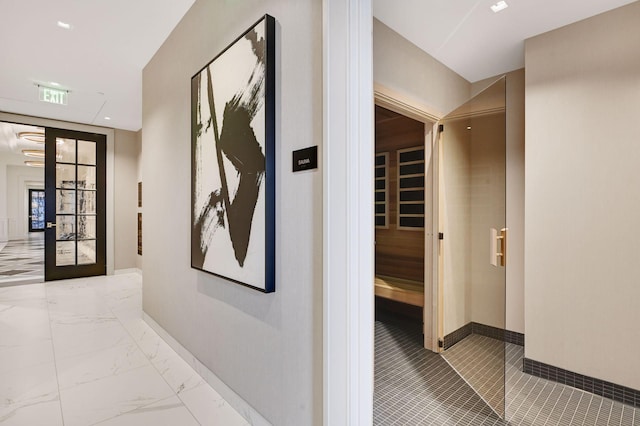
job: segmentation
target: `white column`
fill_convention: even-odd
[[[373,394],[374,260],[373,164],[374,158],[373,122],[372,31],[372,11],[371,0],[323,0],[324,14],[323,55],[324,99],[323,187],[324,239],[323,243],[324,325],[324,406],[324,425],[366,425],[372,423]]]

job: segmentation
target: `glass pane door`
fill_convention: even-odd
[[[38,189],[29,189],[29,232],[42,232],[45,228],[45,191]]]
[[[505,288],[506,206],[506,146],[505,81],[501,79],[487,89],[445,117],[441,122],[439,146],[439,227],[443,235],[439,273],[443,297],[443,357],[474,389],[501,418],[505,417]]]
[[[105,172],[106,138],[102,135],[89,134],[52,129],[47,129],[46,166],[46,182],[47,192],[55,202],[47,210],[47,229],[51,231],[47,233],[46,244],[45,275],[47,280],[102,274],[106,273],[105,244]]]

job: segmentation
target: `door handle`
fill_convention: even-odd
[[[500,266],[504,267],[506,264],[507,238],[508,228],[502,228],[499,233],[495,228],[490,228],[490,264],[494,266]]]
[[[48,222],[47,221],[46,226],[47,228],[51,228],[56,227],[56,223]]]

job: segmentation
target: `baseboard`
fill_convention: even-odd
[[[524,334],[491,326],[486,325],[474,322],[470,322],[444,337],[443,346],[445,350],[453,346],[460,341],[472,334],[476,334],[514,344],[521,346],[524,346]]]
[[[124,269],[120,269],[114,270],[114,275],[127,274],[132,273],[136,273],[140,275],[142,275],[142,273],[141,269],[137,268],[128,268]]]
[[[523,362],[523,372],[538,377],[556,382],[573,387],[613,400],[636,407],[640,407],[640,391],[610,382],[587,376],[567,370],[530,359],[524,357]]]
[[[152,318],[143,311],[143,320],[187,363],[217,392],[224,398],[227,403],[232,407],[250,424],[254,426],[272,426],[269,422],[240,396],[236,393],[210,370],[168,333]]]
[[[472,334],[472,323],[468,323],[460,328],[445,336],[443,340],[443,347],[445,351],[450,348],[465,338]]]

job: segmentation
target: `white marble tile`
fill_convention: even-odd
[[[171,349],[168,345],[154,330],[149,327],[146,328],[141,338],[137,340],[138,345],[146,356],[152,361],[156,358],[159,357],[165,356],[166,352]],[[145,327],[140,326],[141,330]]]
[[[16,404],[9,406],[0,406],[0,424],[3,426],[32,426],[36,425],[59,426],[63,425],[62,415],[59,401],[57,397],[51,401],[44,401],[23,405]]]
[[[51,338],[48,312],[45,306],[37,306],[28,307],[12,305],[0,305],[0,346],[8,346],[21,345],[38,341],[47,340]]]
[[[0,288],[0,304],[19,304],[24,301],[28,302],[34,300],[42,300],[46,299],[45,287],[44,284],[32,284],[28,285]]]
[[[154,330],[141,318],[134,316],[129,317],[118,317],[127,331],[136,342],[146,339],[150,335],[158,336],[157,335]]]
[[[142,312],[139,306],[138,308],[119,308],[121,309],[113,308],[112,311],[113,313],[123,325],[128,329],[126,322],[132,320],[142,320]]]
[[[52,362],[21,368],[15,368],[0,375],[0,419],[6,419],[16,423],[16,418],[31,418],[41,411],[49,412],[52,406],[58,405],[59,412],[59,398],[55,367]]]
[[[98,295],[93,292],[80,295],[69,296],[68,294],[53,296],[48,296],[48,308],[52,315],[52,319],[56,320],[56,314],[69,314],[84,315],[113,316],[110,306]]]
[[[179,395],[183,392],[205,383],[203,379],[180,357],[169,347],[165,346],[167,350],[164,350],[155,357],[151,359],[152,363],[161,374],[167,383],[171,386],[175,393]]]
[[[50,364],[54,362],[53,348],[51,338],[18,344],[5,344],[4,340],[4,336],[0,333],[0,380],[4,374],[13,371],[27,368],[41,364]]]
[[[115,318],[102,318],[98,319],[84,318],[74,322],[64,323],[52,322],[51,327],[55,353],[57,359],[62,359],[68,357],[89,353],[121,345],[129,344],[133,342],[130,336],[119,321]]]
[[[174,396],[159,402],[143,407],[134,410],[96,424],[102,426],[122,426],[163,425],[198,426],[199,424],[178,397]]]
[[[129,343],[89,353],[58,359],[56,364],[57,368],[59,385],[60,389],[68,389],[78,385],[102,379],[111,376],[120,374],[145,366],[149,366],[150,362],[140,350],[135,342],[131,341]]]
[[[180,394],[180,398],[185,405],[202,426],[208,425],[243,426],[250,424],[242,417],[214,390],[206,383],[203,383],[196,387],[185,391]]]
[[[205,381],[161,338],[154,331],[150,329],[144,338],[138,341],[139,346],[154,366],[177,394],[202,384]]]
[[[101,296],[111,308],[117,309],[130,308],[136,308],[141,310],[142,304],[142,296],[141,289],[137,288],[120,288],[106,292],[105,290]]]
[[[175,395],[153,366],[146,366],[131,371],[61,390],[61,402],[65,426],[89,425],[113,418],[117,416],[161,401]]]

